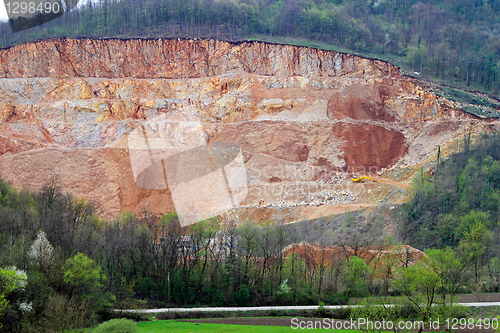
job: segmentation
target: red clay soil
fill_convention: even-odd
[[[344,159],[347,165],[357,170],[365,170],[365,174],[371,171],[377,171],[381,168],[386,168],[394,164],[399,158],[407,152],[408,147],[405,141],[404,135],[399,131],[372,124],[362,124],[340,123],[334,128],[337,137],[340,137],[343,141]]]
[[[408,150],[404,135],[397,130],[385,128],[375,124],[360,123],[356,124],[344,123],[335,128],[335,135],[345,142],[343,146],[344,158],[347,165],[358,170],[364,168],[369,172],[368,168],[385,168],[395,163]],[[395,87],[389,84],[362,85],[358,83],[332,93],[328,102],[327,114],[330,119],[341,119],[348,118],[365,121],[385,121],[392,122],[397,118],[386,106],[386,101],[396,94]]]
[[[395,121],[395,116],[388,110],[385,104],[385,100],[394,95],[391,91],[395,89],[388,85],[379,84],[371,85],[365,85],[358,83],[335,92],[330,96],[328,103],[327,114],[330,119],[334,119],[351,118],[356,120]]]

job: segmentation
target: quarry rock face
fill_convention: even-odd
[[[55,39],[20,45],[0,50],[0,176],[19,188],[28,187],[34,191],[55,174],[62,188],[79,197],[94,201],[101,215],[115,217],[125,208],[136,212],[145,209],[161,214],[179,209],[179,181],[173,183],[168,160],[185,151],[227,143],[237,147],[245,177],[243,183],[232,158],[232,169],[213,163],[214,155],[210,149],[206,160],[212,169],[198,172],[201,177],[222,170],[216,178],[205,178],[204,182],[190,184],[185,189],[211,188],[230,192],[225,201],[235,209],[222,216],[273,220],[277,207],[287,211],[285,222],[338,212],[350,205],[357,209],[364,205],[396,201],[402,194],[396,183],[352,184],[351,175],[371,174],[404,182],[422,165],[435,160],[439,145],[443,157],[454,150],[459,140],[470,130],[475,133],[496,131],[497,121],[479,119],[460,110],[455,103],[433,94],[430,85],[402,75],[398,69],[388,63],[347,54],[304,47],[253,42],[232,43],[214,40],[142,39]],[[130,144],[134,132],[140,140],[141,153],[135,154]],[[197,160],[182,160],[192,168]],[[210,211],[212,203],[196,208]],[[203,195],[218,197],[209,191]],[[178,168],[185,173],[192,169]]]

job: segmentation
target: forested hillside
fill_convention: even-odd
[[[402,231],[408,243],[420,249],[443,248],[449,247],[453,248],[465,258],[475,267],[476,281],[480,280],[481,272],[487,272],[492,277],[498,275],[499,263],[500,217],[500,137],[495,136],[485,138],[476,145],[472,145],[469,138],[465,139],[461,151],[444,161],[440,161],[433,176],[422,174],[416,178],[414,191],[410,202],[406,204],[409,219]]]
[[[458,1],[446,0],[428,1],[406,0],[402,1],[386,0],[370,1],[344,0],[187,0],[183,1],[171,0],[103,0],[98,3],[91,3],[62,17],[38,27],[14,34],[7,23],[0,24],[0,46],[7,46],[31,40],[67,36],[116,37],[209,37],[239,40],[252,38],[273,41],[288,42],[354,51],[367,55],[390,60],[414,75],[423,76],[471,90],[481,90],[498,97],[500,93],[500,0],[462,0]]]
[[[413,245],[423,249],[435,247],[458,246],[465,233],[469,231],[471,221],[481,221],[485,228],[495,232],[495,238],[498,238],[498,229],[500,205],[500,139],[497,135],[473,146],[466,140],[462,151],[441,162],[432,177],[422,174],[417,178],[412,200],[408,205],[410,222],[408,226],[407,234]]]

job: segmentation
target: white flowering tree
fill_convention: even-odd
[[[18,288],[24,288],[27,283],[27,275],[25,271],[17,269],[16,267],[7,267],[4,269],[0,268],[0,318],[3,317],[5,310],[10,307],[9,301],[7,299],[8,296]],[[31,303],[28,304],[22,303],[29,312],[31,309]],[[0,329],[3,325],[2,320],[0,320]]]
[[[54,251],[53,247],[48,240],[45,233],[41,229],[37,235],[37,236],[30,249],[29,256],[31,263],[40,269],[43,269],[51,265],[54,259]]]

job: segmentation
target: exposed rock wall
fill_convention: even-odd
[[[379,196],[350,189],[348,175],[365,173],[382,173],[387,169],[411,168],[433,160],[439,145],[443,154],[471,128],[474,133],[496,131],[496,122],[480,120],[459,110],[453,102],[434,95],[427,84],[402,76],[394,66],[384,62],[336,52],[303,47],[252,42],[232,43],[210,40],[156,39],[152,40],[88,39],[55,39],[20,45],[0,50],[0,174],[18,187],[38,188],[54,173],[58,175],[62,186],[77,196],[96,201],[102,213],[116,216],[122,209],[149,209],[163,214],[175,209],[169,190],[148,190],[136,185],[131,165],[127,138],[132,131],[151,131],[174,146],[181,146],[195,135],[195,141],[207,144],[224,141],[238,144],[243,153],[249,189],[246,199],[240,202],[240,209],[254,212],[257,207],[288,207],[346,204],[378,202]],[[380,184],[377,193],[391,192],[387,184]]]
[[[5,78],[48,77],[62,78],[67,77],[136,78],[157,78],[178,79],[211,77],[225,74],[232,71],[251,73],[267,76],[286,77],[298,76],[307,77],[338,77],[344,75],[350,75],[379,77],[397,73],[393,66],[385,62],[370,60],[355,56],[303,47],[252,42],[234,43],[212,40],[158,39],[145,40],[139,39],[122,40],[118,39],[97,40],[85,39],[55,39],[14,46],[0,52],[0,76]]]

